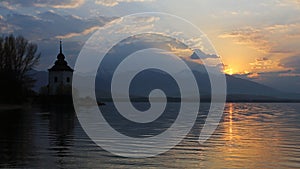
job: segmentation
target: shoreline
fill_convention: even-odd
[[[30,108],[32,104],[1,104],[0,102],[0,112],[3,111],[19,110],[24,109]]]
[[[52,103],[50,104],[38,103],[12,104],[8,104],[0,103],[0,112],[3,111],[17,110],[31,108],[29,107],[36,106],[40,106],[47,105],[49,106],[54,105],[58,105],[73,106],[73,103]],[[228,100],[224,103],[300,103],[300,100]],[[105,106],[107,102],[108,103],[113,103],[113,101],[109,100],[103,100],[97,104],[100,106]],[[134,100],[130,102],[137,103],[147,103],[150,101],[142,100]],[[204,101],[200,101],[200,103],[210,103],[210,101],[206,100],[202,100]],[[176,100],[172,100],[171,103],[178,103],[181,101]],[[193,102],[191,101],[185,101],[188,102]],[[126,102],[124,101],[119,101],[122,102]]]

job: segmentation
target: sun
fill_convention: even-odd
[[[224,73],[229,75],[233,75],[234,73],[233,69],[232,68],[228,68],[224,70]]]

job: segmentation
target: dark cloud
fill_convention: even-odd
[[[300,76],[300,55],[296,56],[292,56],[281,60],[281,65],[285,67],[293,70],[292,73],[299,74]]]
[[[261,57],[263,58],[257,58],[256,61],[260,62],[261,61],[265,61],[270,60],[266,57]]]
[[[293,52],[290,50],[281,50],[275,49],[277,50],[273,49],[269,51],[271,52],[269,53],[280,54],[288,54]]]
[[[286,92],[295,93],[300,93],[299,89],[300,85],[300,55],[297,56],[293,56],[282,59],[278,65],[284,69],[286,69],[282,71],[262,72],[257,73],[239,74],[234,75],[234,76],[245,79],[252,80],[256,82],[261,83]],[[267,62],[270,60],[268,58],[264,57],[262,58],[258,58],[256,59],[256,63],[262,63]]]
[[[255,77],[251,75],[255,75],[255,73],[247,73],[245,74],[233,74],[233,76],[244,79],[251,80],[259,78],[255,76]]]
[[[62,8],[75,8],[80,6],[86,1],[84,0],[4,0],[0,3],[6,4],[4,5],[9,5],[13,6],[18,5],[24,7],[33,7],[31,6],[40,7],[45,7]]]
[[[101,5],[104,6],[113,7],[119,4],[119,3],[126,2],[126,3],[131,2],[150,2],[155,0],[95,0],[95,4]]]
[[[81,37],[79,38],[63,39],[64,45],[64,50],[69,59],[71,64],[73,64],[83,44],[90,34],[79,34],[92,27],[101,27],[107,22],[111,21],[111,18],[100,17],[87,19],[83,19],[78,17],[69,15],[67,16],[63,16],[50,11],[48,12],[42,13],[36,16],[24,15],[15,13],[4,16],[3,19],[0,19],[0,30],[2,35],[6,35],[12,33],[15,35],[21,35],[32,42],[38,44],[39,50],[42,54],[41,60],[38,69],[45,69],[51,65],[55,58],[57,54],[58,50],[58,44],[59,40],[57,37],[67,34],[73,33],[77,34]]]
[[[274,44],[271,43],[268,39],[263,31],[263,30],[258,29],[250,27],[245,27],[247,28],[243,28],[235,30],[219,35],[220,38],[230,38],[234,40],[236,44],[245,45],[250,47],[254,49],[262,52],[269,53],[272,48]]]
[[[0,20],[0,25],[4,25],[0,28],[5,30],[5,26],[11,28],[6,31],[2,31],[2,34],[8,33],[12,33],[22,35],[29,39],[34,41],[44,39],[52,39],[58,36],[64,35],[70,33],[80,33],[85,30],[92,27],[99,26],[103,26],[107,22],[112,19],[101,17],[90,19],[84,19],[74,16],[70,15],[66,16],[62,16],[53,12],[49,11],[48,12],[42,13],[36,16],[24,15],[15,13],[5,16],[5,18]]]
[[[280,71],[266,72],[254,73],[240,74],[236,74],[233,76],[238,77],[244,79],[250,80],[269,86],[285,92],[294,93],[300,93],[299,89],[300,85],[300,76],[295,75],[293,70],[291,69],[287,70]]]
[[[266,72],[260,72],[259,75],[264,76],[277,76],[277,75],[290,73],[293,71],[291,70],[283,70],[285,71],[280,71]]]

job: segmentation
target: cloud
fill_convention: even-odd
[[[62,8],[75,8],[79,7],[84,4],[85,0],[50,0],[52,1],[46,0],[4,0],[0,3],[6,7],[15,8],[15,6],[28,7],[33,7],[31,6],[39,7],[43,7]]]
[[[168,46],[171,52],[169,52],[180,57],[184,57],[185,58],[191,55],[192,53],[191,49],[190,49],[185,46],[180,46],[177,44],[173,44],[169,43]]]
[[[0,32],[6,34],[8,34],[13,33],[13,29],[14,27],[12,25],[4,23],[0,21]]]
[[[248,63],[252,66],[251,68],[253,72],[263,72],[270,71],[274,70],[283,69],[281,66],[280,61],[274,59],[272,60],[266,57],[262,57],[260,58],[256,58],[254,62],[250,63]]]
[[[251,80],[258,79],[260,78],[260,74],[255,72],[253,73],[249,72],[251,73],[247,72],[249,73],[237,73],[232,75],[239,78]]]
[[[269,79],[273,79],[283,77],[289,77],[288,74],[291,74],[292,71],[290,70],[284,70],[280,71],[275,71],[259,72],[254,72],[242,73],[232,74],[236,77],[238,77],[244,79],[248,79],[253,80],[259,82],[263,82],[268,80]]]
[[[247,28],[244,28],[232,31],[233,32],[225,33],[218,36],[221,38],[230,38],[234,40],[236,44],[245,45],[250,47],[256,50],[260,51],[264,53],[268,53],[271,49],[273,45],[272,43],[268,41],[266,36],[265,35],[261,30],[250,27],[245,27]]]
[[[300,6],[300,0],[279,0],[275,3],[277,3],[277,6],[286,7],[290,7],[299,8]]]
[[[51,11],[40,13],[40,14],[36,16],[28,15],[14,14],[3,16],[4,18],[0,20],[0,32],[5,35],[12,33],[16,35],[23,35],[27,39],[34,43],[38,44],[39,49],[42,55],[38,69],[43,69],[43,70],[51,64],[56,56],[58,51],[58,38],[69,38],[66,40],[64,40],[64,50],[65,54],[72,58],[71,63],[75,60],[74,58],[79,52],[87,37],[83,37],[94,31],[112,20],[111,18],[100,17],[96,17],[87,19],[71,15],[67,15],[63,16],[58,14]],[[80,38],[76,38],[77,36],[81,36]]]
[[[0,5],[3,6],[1,7],[7,10],[13,10],[17,9],[13,6],[14,5],[9,2],[11,1],[2,1],[1,3],[0,1]]]
[[[204,64],[207,66],[211,67],[217,71],[218,74],[219,72],[219,71],[224,69],[224,65],[222,64],[220,64],[220,59],[217,55],[213,54],[208,54],[199,49],[192,50],[192,49],[187,46],[184,45],[184,46],[176,44],[173,44],[169,43],[168,46],[170,52],[164,52],[166,53],[170,53],[175,55],[183,59],[183,60],[199,64],[203,65]]]
[[[159,21],[160,19],[160,17],[150,16],[147,16],[143,17],[136,17],[135,16],[134,21],[139,22],[153,23]]]
[[[292,56],[285,58],[281,60],[281,65],[284,66],[284,67],[292,70],[290,73],[294,75],[300,76],[300,57],[299,55],[297,56]]]
[[[250,63],[252,67],[252,72],[250,72],[234,74],[234,76],[245,79],[247,79],[273,87],[286,92],[290,92],[295,93],[295,91],[299,91],[300,79],[300,55],[294,55],[280,60],[273,60],[267,57],[263,57],[255,59],[255,61],[251,63]]]
[[[36,4],[36,6],[41,7],[45,7],[49,6],[55,8],[77,8],[84,4],[85,0],[72,0],[69,2],[65,2],[64,4],[62,0],[61,2],[63,3],[52,4],[48,5],[49,4]]]
[[[194,49],[200,49],[204,51],[205,49],[203,45],[203,41],[204,41],[203,37],[193,37],[195,38],[191,38],[186,41],[183,40],[184,43],[190,47]]]
[[[95,18],[86,19],[71,15],[62,16],[58,14],[51,11],[47,11],[36,16],[16,14],[9,15],[4,18],[6,19],[0,20],[1,30],[2,33],[7,33],[5,32],[11,33],[23,35],[27,38],[31,40],[47,39],[62,38],[69,38],[78,36],[82,35],[86,35],[100,27],[111,20],[110,18],[99,17]]]
[[[100,26],[95,26],[88,28],[83,31],[79,33],[69,33],[65,35],[61,35],[55,37],[58,39],[67,39],[80,36],[84,36],[96,31],[97,30],[101,28]]]
[[[288,31],[288,29],[294,24],[273,24],[275,25],[268,26],[264,29],[268,31],[271,33],[275,33],[282,32],[284,33]]]
[[[283,91],[288,92],[295,93],[295,91],[299,91],[300,81],[300,54],[296,55],[294,55],[280,59],[272,59],[269,57],[262,57],[256,58],[254,62],[250,63],[252,67],[252,71],[250,72],[240,73],[234,74],[234,76],[245,79],[253,80],[253,81],[264,84]]]
[[[264,30],[269,33],[276,35],[280,34],[282,38],[283,35],[284,37],[289,39],[298,38],[300,37],[300,23],[291,23],[289,24],[276,24],[269,26],[265,27]]]
[[[101,5],[104,6],[113,7],[120,4],[120,3],[127,2],[125,3],[134,2],[151,2],[156,0],[95,0],[95,4]]]
[[[156,23],[156,22],[160,20],[160,17],[146,16],[147,17],[135,16],[134,17],[128,18],[119,18],[115,19],[111,22],[104,26],[103,29],[109,31],[109,34],[123,34],[130,35],[135,34],[142,31],[152,31],[154,26]]]
[[[184,60],[199,64],[205,64],[208,66],[216,67],[221,68],[223,69],[224,65],[219,65],[220,63],[219,59],[220,59],[217,55],[213,54],[207,54],[201,50],[199,49],[192,50],[192,49],[187,46],[183,44],[179,43],[175,39],[175,41],[168,43],[167,46],[169,51],[164,52],[164,54],[172,54],[177,56],[183,59]]]
[[[260,62],[269,61],[269,59],[265,57],[261,57],[263,58],[258,58],[257,57],[256,62]]]
[[[262,53],[279,57],[285,57],[292,54],[299,53],[298,41],[300,37],[300,23],[294,22],[295,23],[272,24],[258,28],[250,27],[246,27],[229,31],[219,35],[219,38],[231,39],[237,44],[246,46]]]

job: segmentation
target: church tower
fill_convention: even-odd
[[[62,51],[62,41],[60,41],[60,51],[58,55],[57,56],[57,60],[56,60],[54,65],[52,68],[48,69],[49,73],[48,88],[48,94],[51,95],[69,95],[71,94],[71,90],[73,71],[74,71],[68,64]]]

